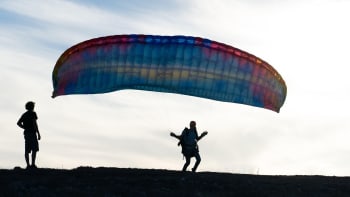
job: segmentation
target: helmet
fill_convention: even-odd
[[[195,127],[196,126],[196,122],[195,121],[191,121],[190,124],[190,128]]]

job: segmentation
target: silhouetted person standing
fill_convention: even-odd
[[[171,136],[176,138],[180,140],[178,144],[182,146],[182,152],[186,160],[186,161],[183,167],[182,171],[186,171],[186,170],[190,163],[191,158],[194,157],[196,158],[196,162],[193,168],[192,167],[192,172],[195,172],[197,168],[201,161],[201,156],[200,158],[197,142],[206,135],[209,133],[205,130],[199,137],[198,135],[196,127],[196,122],[191,120],[190,124],[190,128],[188,130],[187,126],[183,131],[181,135],[177,135],[172,132],[170,134]]]
[[[30,101],[26,103],[25,107],[27,111],[21,116],[17,123],[17,124],[20,128],[24,129],[25,149],[25,158],[27,166],[27,168],[37,168],[35,164],[36,156],[37,151],[39,151],[39,146],[38,142],[41,138],[38,127],[37,122],[37,116],[34,110],[35,103],[31,101]],[[31,153],[32,163],[30,166],[29,159],[29,154]]]

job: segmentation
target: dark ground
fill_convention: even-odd
[[[187,196],[196,197],[212,196],[265,197],[340,197],[338,196],[350,197],[350,177],[307,176],[278,176],[250,175],[223,173],[205,172],[200,172],[195,174],[188,172],[184,173],[177,171],[142,169],[102,168],[81,167],[71,170],[49,169],[43,169],[27,170],[16,168],[13,170],[0,170],[0,196],[43,196],[47,197],[52,196],[85,196],[126,197],[133,196],[148,197],[152,196],[177,197]]]

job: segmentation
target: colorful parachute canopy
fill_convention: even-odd
[[[269,64],[253,55],[228,45],[202,38],[185,36],[124,35],[115,35],[87,40],[72,47],[65,51],[58,60],[53,71],[53,85],[54,89],[52,97],[73,94],[88,94],[103,93],[125,89],[134,89],[182,94],[206,98],[221,101],[238,103],[265,108],[278,112],[285,100],[287,89],[284,81],[278,72]]]

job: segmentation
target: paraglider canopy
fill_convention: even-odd
[[[71,47],[64,52],[57,61],[52,75],[54,91],[52,97],[73,94],[88,94],[105,93],[125,89],[134,89],[182,94],[228,102],[232,102],[265,108],[278,112],[285,101],[287,90],[286,84],[279,73],[268,63],[253,55],[241,50],[225,44],[198,37],[184,36],[125,35],[116,35],[88,40]]]

